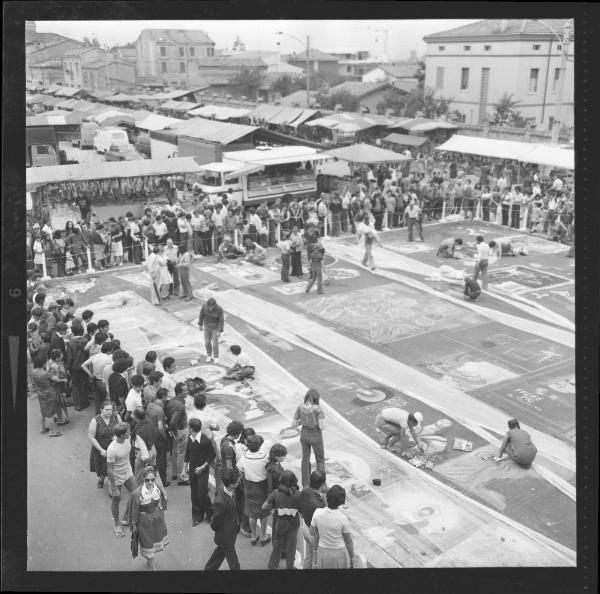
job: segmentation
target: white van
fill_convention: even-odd
[[[96,151],[100,153],[105,153],[112,150],[120,151],[126,149],[129,145],[129,140],[126,131],[119,128],[101,128],[95,131],[93,144]]]
[[[99,128],[98,124],[94,122],[82,122],[81,127],[81,135],[79,149],[89,149],[94,147],[94,141],[95,133]]]

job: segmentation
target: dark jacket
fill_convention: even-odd
[[[217,304],[210,306],[204,304],[201,309],[199,317],[199,325],[202,329],[203,326],[209,329],[216,329],[220,332],[223,332],[224,326],[224,316],[223,309]]]
[[[201,434],[200,443],[192,439],[190,435],[188,439],[184,458],[184,462],[189,463],[189,471],[190,475],[199,467],[206,463],[211,463],[217,455],[211,441],[205,435]]]
[[[235,500],[225,493],[221,485],[217,490],[214,501],[213,507],[214,511],[210,526],[215,532],[214,542],[218,545],[224,545],[234,543],[240,528],[240,519]]]
[[[56,331],[52,333],[50,340],[50,349],[51,351],[55,349],[59,350],[63,355],[66,360],[66,345],[63,337],[59,336]]]

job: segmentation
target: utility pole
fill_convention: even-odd
[[[562,125],[561,119],[562,115],[563,97],[566,74],[566,66],[570,33],[570,22],[568,19],[563,26],[563,35],[561,53],[561,58],[558,84],[555,111],[555,118],[553,124],[552,135],[551,140],[552,144],[557,144],[559,141],[560,130]]]
[[[306,76],[306,106],[308,110],[310,107],[310,59],[309,54],[310,50],[309,41],[309,37],[307,34],[306,43],[306,67],[307,71]]]

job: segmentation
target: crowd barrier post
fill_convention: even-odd
[[[327,237],[328,235],[328,218],[329,217],[325,216],[323,221],[324,225],[324,237]]]
[[[475,210],[475,213],[474,220],[480,220],[482,219],[481,206],[481,200],[478,200],[477,203]]]
[[[445,198],[443,201],[442,210],[442,214],[441,221],[444,222],[446,218],[446,205],[447,201]]]
[[[383,222],[382,226],[382,230],[386,231],[389,230],[388,221],[388,214],[387,207],[384,212]]]
[[[527,226],[529,210],[528,207],[520,209],[522,210],[522,212],[520,224],[520,230],[524,231],[527,230]]]
[[[279,243],[281,240],[281,225],[278,221],[277,223],[276,236],[277,243]]]
[[[213,254],[217,252],[217,240],[216,235],[213,230],[212,237]]]
[[[239,248],[239,240],[238,231],[240,231],[236,228],[233,232],[233,241],[236,248]]]
[[[508,217],[507,226],[510,227],[512,222],[512,216],[513,204],[511,201],[509,208]]]
[[[502,203],[499,203],[496,209],[495,216],[495,220],[496,224],[501,224],[502,222]]]
[[[46,258],[45,253],[42,252],[42,272],[43,276],[41,280],[45,281],[51,279],[48,275],[47,269]]]
[[[144,244],[144,258],[147,262],[149,255],[148,241],[145,237]]]
[[[91,273],[95,272],[95,271],[92,265],[91,251],[89,247],[86,247],[87,263],[87,273]]]

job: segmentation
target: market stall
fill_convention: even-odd
[[[381,165],[396,165],[410,161],[410,158],[400,153],[367,144],[356,144],[323,152],[323,156],[333,157],[333,161],[324,162],[319,169],[320,174],[327,176],[326,185],[329,189],[344,192],[348,190],[356,192],[360,183],[367,184],[367,175],[370,168]]]
[[[190,157],[157,160],[144,160],[121,162],[99,162],[43,167],[28,169],[26,176],[26,190],[32,194],[32,214],[35,220],[42,221],[49,217],[55,227],[63,227],[67,220],[80,219],[86,216],[86,209],[92,209],[101,220],[114,216],[120,216],[128,211],[141,214],[145,204],[165,202],[175,194],[175,190],[182,191],[184,187],[184,174],[200,172],[200,167],[194,159]]]

